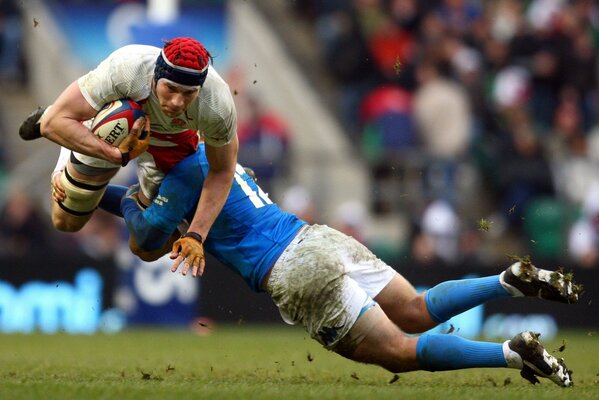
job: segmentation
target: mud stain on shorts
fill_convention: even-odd
[[[326,226],[312,226],[303,233],[302,238],[283,255],[272,270],[268,286],[268,290],[281,312],[283,319],[290,323],[302,323],[313,338],[329,348],[348,332],[353,322],[353,316],[346,311],[346,273],[343,260],[349,256],[359,261],[362,251],[348,252],[353,246],[354,240]]]

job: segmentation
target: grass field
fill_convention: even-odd
[[[150,330],[132,330],[114,335],[77,336],[57,335],[0,335],[0,399],[253,399],[436,399],[445,400],[486,399],[599,399],[599,332],[560,332],[554,341],[546,343],[548,350],[555,352],[566,339],[566,349],[561,353],[574,373],[575,386],[566,390],[546,380],[534,386],[520,378],[518,371],[505,369],[477,369],[455,372],[417,372],[400,375],[398,379],[381,368],[353,363],[325,350],[306,336],[301,329],[282,326],[242,326],[219,326],[210,336],[198,336],[186,331]]]

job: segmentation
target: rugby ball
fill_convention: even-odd
[[[118,146],[128,134],[134,123],[137,119],[145,115],[140,105],[134,101],[129,99],[120,99],[107,104],[102,108],[94,118],[91,125],[91,129],[93,133],[107,143],[113,146]]]

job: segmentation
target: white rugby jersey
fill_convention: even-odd
[[[208,145],[219,147],[227,144],[236,136],[237,118],[234,102],[228,85],[220,76],[213,67],[209,66],[207,77],[197,98],[193,101],[185,112],[173,118],[168,117],[161,111],[157,97],[151,90],[156,61],[161,49],[153,46],[141,45],[128,45],[114,51],[93,70],[78,79],[78,84],[82,94],[89,104],[98,111],[106,104],[117,99],[128,98],[140,103],[143,110],[150,118],[152,135],[150,141],[150,150],[138,157],[138,175],[142,190],[147,197],[152,198],[164,176],[164,172],[158,166],[166,164],[172,166],[174,159],[180,159],[180,147],[177,143],[176,134],[189,135],[190,130],[197,131]],[[75,153],[76,158],[86,165],[104,168],[119,167],[106,161]]]
[[[83,95],[92,107],[99,110],[108,102],[122,98],[127,98],[143,103],[142,108],[150,118],[152,133],[176,134],[190,129],[197,130],[208,145],[218,147],[229,143],[236,133],[236,112],[232,96],[228,85],[220,76],[213,67],[209,66],[208,75],[197,99],[192,102],[186,112],[174,118],[167,117],[160,109],[157,97],[151,90],[155,64],[161,49],[153,46],[141,45],[127,45],[113,52],[93,70],[78,79],[79,87]],[[160,139],[152,137],[151,145],[160,146]]]

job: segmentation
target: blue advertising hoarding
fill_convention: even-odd
[[[160,47],[165,39],[180,36],[188,36],[199,39],[214,57],[220,71],[228,65],[230,56],[228,41],[227,18],[227,9],[224,2],[205,1],[181,2],[176,19],[169,23],[153,22],[149,14],[148,5],[144,2],[127,1],[123,2],[84,2],[62,1],[47,4],[58,25],[64,34],[70,51],[87,68],[93,68],[109,54],[117,48],[127,44],[146,44]]]

